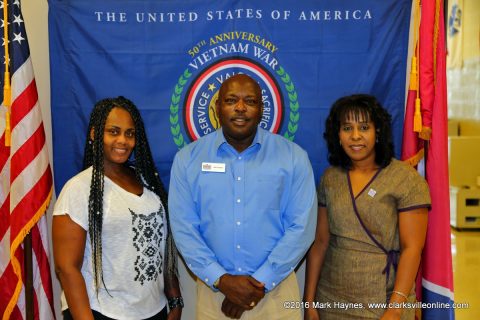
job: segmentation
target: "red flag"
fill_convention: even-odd
[[[426,151],[426,166],[425,175],[430,188],[432,207],[429,213],[429,217],[426,244],[423,253],[419,279],[421,283],[421,301],[425,303],[432,303],[433,308],[426,308],[422,310],[422,319],[454,319],[454,309],[441,307],[453,303],[453,278],[451,254],[448,166],[447,110],[446,89],[446,56],[443,8],[443,0],[422,0],[419,40],[419,94],[421,102],[422,120],[422,128],[420,136],[429,142]],[[413,146],[417,146],[417,151],[421,151],[422,145],[416,134],[412,133],[412,125],[411,98],[409,97],[406,108],[402,154],[403,159],[407,160],[411,157]]]
[[[54,319],[53,297],[48,254],[48,243],[45,212],[50,200],[53,188],[51,171],[42,118],[23,20],[20,9],[20,1],[8,1],[2,2],[2,8],[8,16],[8,23],[2,23],[1,31],[9,36],[3,44],[6,64],[0,67],[1,75],[7,75],[1,82],[6,88],[1,98],[3,102],[0,113],[0,316],[4,319],[25,319],[25,314],[23,249],[22,243],[28,232],[32,236],[34,315],[34,319]],[[11,91],[7,88],[10,81]]]

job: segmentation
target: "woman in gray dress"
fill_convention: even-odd
[[[428,210],[430,203],[428,187],[424,179],[410,166],[393,158],[393,148],[391,126],[391,117],[375,98],[369,95],[354,95],[341,98],[335,102],[326,121],[326,129],[324,136],[328,145],[330,167],[325,171],[318,188],[319,205],[316,238],[308,254],[304,295],[306,320],[323,319],[414,319],[414,309],[407,306],[415,301],[414,284],[426,235]]]

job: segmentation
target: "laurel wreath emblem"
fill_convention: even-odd
[[[170,107],[170,129],[173,136],[174,142],[179,149],[183,148],[187,144],[180,129],[178,112],[179,110],[179,106],[180,98],[188,79],[193,75],[187,68],[180,77],[176,85],[175,86],[174,91],[172,95]]]
[[[187,143],[181,131],[179,120],[179,107],[180,99],[186,83],[192,75],[188,68],[187,68],[179,78],[171,98],[170,111],[170,128],[175,145],[180,149],[184,147]],[[280,66],[276,72],[280,77],[288,93],[290,111],[287,131],[283,136],[291,141],[293,141],[298,128],[298,122],[300,117],[299,110],[298,97],[293,83],[288,73]]]
[[[293,142],[296,133],[298,129],[298,124],[300,116],[299,111],[298,97],[293,83],[288,73],[280,66],[278,71],[277,69],[277,73],[281,78],[282,82],[283,82],[288,93],[289,101],[290,112],[287,132],[285,132],[284,137]]]

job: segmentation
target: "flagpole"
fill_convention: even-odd
[[[32,239],[30,231],[25,237],[23,242],[24,246],[24,253],[25,281],[24,283],[25,287],[25,298],[26,320],[34,320],[33,290],[33,271],[32,248]]]
[[[10,77],[9,66],[10,57],[9,59],[8,22],[8,0],[3,0],[4,38],[5,43],[4,48],[5,60],[4,83],[4,87],[3,104],[6,108],[5,123],[5,146],[10,146],[11,134],[10,120],[10,116],[11,96]]]

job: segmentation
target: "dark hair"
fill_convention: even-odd
[[[374,96],[363,94],[357,94],[346,96],[339,99],[332,105],[330,112],[325,124],[325,128],[324,137],[327,143],[328,151],[328,160],[331,165],[338,166],[345,168],[350,168],[352,164],[351,160],[344,151],[339,140],[339,133],[341,123],[352,115],[356,121],[361,117],[372,121],[375,125],[377,141],[375,145],[375,163],[381,167],[385,167],[391,162],[394,152],[391,124],[391,116],[381,105]]]
[[[155,193],[160,199],[164,207],[167,227],[167,235],[164,259],[165,280],[172,281],[176,275],[176,250],[171,233],[167,204],[168,197],[164,187],[158,175],[153,159],[140,113],[136,106],[129,100],[121,96],[116,98],[109,98],[98,101],[95,105],[90,117],[86,140],[83,165],[85,169],[92,166],[92,173],[88,207],[88,215],[90,239],[91,243],[95,285],[97,291],[100,278],[105,287],[102,269],[102,232],[103,210],[104,178],[104,152],[103,139],[106,120],[112,109],[116,107],[126,110],[131,116],[135,126],[135,145],[133,153],[134,160],[133,164],[137,180],[145,187]],[[90,133],[93,129],[94,134],[93,141]],[[133,165],[127,161],[126,166]]]

